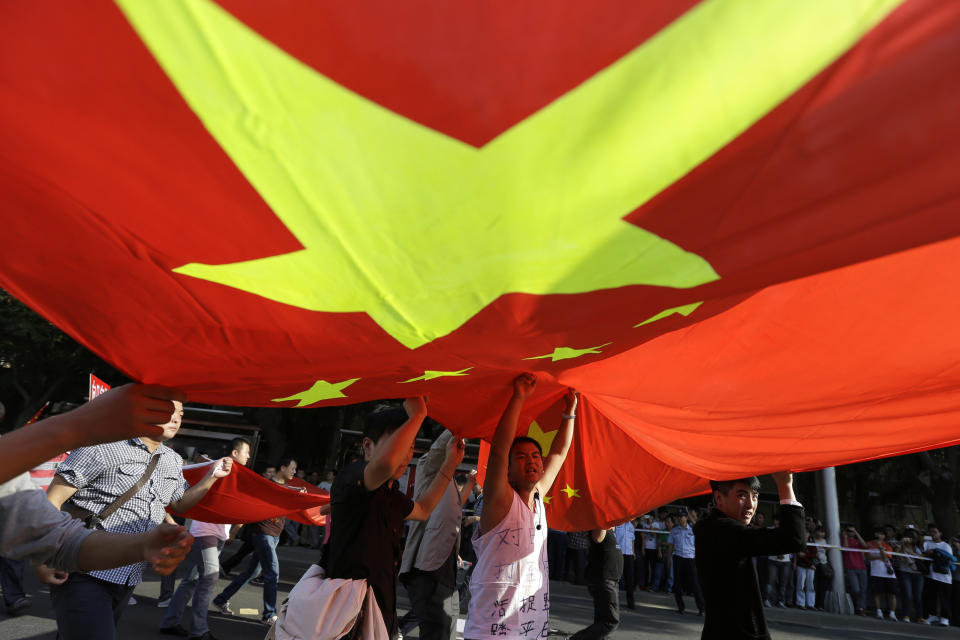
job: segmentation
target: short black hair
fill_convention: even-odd
[[[281,458],[276,466],[277,470],[281,467],[285,467],[290,465],[290,463],[295,461],[295,458],[287,456]]]
[[[370,438],[375,444],[385,435],[391,434],[401,427],[408,419],[408,417],[405,410],[391,407],[385,407],[372,412],[366,416],[363,432],[363,437]]]
[[[249,440],[243,437],[236,437],[231,440],[230,445],[230,451],[240,451],[243,444],[245,444],[252,449],[252,446]]]
[[[720,481],[710,480],[710,483],[712,491],[718,491],[722,494],[727,494],[733,487],[736,483],[745,483],[754,492],[759,493],[761,486],[759,479],[755,476],[732,480]]]
[[[523,443],[531,443],[535,445],[542,459],[543,453],[541,444],[536,440],[530,437],[526,436],[521,436],[515,438],[512,442],[508,451],[508,459],[512,456],[512,452],[516,445]]]

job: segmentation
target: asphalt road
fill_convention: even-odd
[[[789,609],[768,609],[768,620],[774,640],[848,639],[865,640],[889,640],[903,638],[960,638],[960,630],[863,618]],[[688,612],[682,616],[676,613],[672,596],[639,592],[636,611],[623,610],[621,626],[612,636],[615,640],[642,638],[654,640],[688,638],[699,639],[702,619],[689,611],[694,605],[688,597]],[[24,585],[33,598],[33,607],[23,616],[11,618],[0,612],[0,640],[51,639],[56,636],[56,627],[47,593],[29,571]],[[257,614],[228,617],[211,610],[209,616],[211,632],[222,640],[261,640],[268,629],[259,622],[259,611],[262,606],[260,589],[248,585],[231,600],[235,611],[244,608],[257,610]],[[159,589],[158,577],[152,575],[134,591],[138,604],[127,609],[120,623],[118,637],[122,639],[168,638],[155,632],[165,610],[155,607]],[[592,603],[585,588],[554,581],[551,586],[551,626],[570,634],[592,622]],[[317,551],[282,546],[279,550],[281,569],[280,602],[303,572],[316,558]],[[402,615],[409,607],[401,587],[399,609]],[[418,637],[414,630],[407,638]],[[228,583],[221,580],[220,589]]]

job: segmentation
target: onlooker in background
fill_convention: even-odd
[[[233,615],[229,600],[236,592],[256,576],[263,575],[263,611],[261,615],[262,622],[269,624],[276,620],[276,602],[279,574],[279,563],[276,550],[284,525],[285,518],[281,516],[245,526],[250,529],[249,537],[255,554],[248,562],[247,566],[213,601],[214,606],[223,614]],[[272,479],[277,484],[285,485],[296,475],[297,463],[294,458],[282,458]]]
[[[912,529],[907,529],[903,534],[900,541],[900,552],[907,555],[899,557],[895,568],[898,572],[899,582],[903,595],[901,599],[901,619],[906,622],[923,620],[923,574],[918,562],[922,552],[917,545],[916,532]]]
[[[951,546],[942,539],[942,535],[938,527],[930,524],[927,531],[932,540],[923,542],[923,555],[930,558],[930,568],[924,587],[924,598],[926,609],[925,624],[931,624],[938,623],[943,626],[949,626],[949,619],[951,615],[951,593],[952,577],[950,565],[953,558]]]
[[[619,625],[619,597],[618,581],[624,570],[620,551],[614,538],[612,529],[605,530],[599,529],[590,533],[586,577],[588,589],[594,602],[594,623],[570,636],[570,640],[600,640],[610,635]]]
[[[662,567],[657,534],[650,531],[661,531],[664,527],[659,511],[654,515],[645,516],[646,520],[643,528],[649,530],[641,535],[643,547],[643,560],[645,567],[645,574],[646,580],[644,584],[645,588],[658,591],[662,577]]]
[[[669,535],[676,523],[672,515],[668,515],[664,517],[664,529],[662,533],[658,534],[658,541],[660,560],[661,574],[662,576],[658,590],[665,593],[672,593],[674,580],[673,567],[668,555],[669,549]]]
[[[704,608],[704,603],[697,575],[695,556],[695,539],[693,531],[688,521],[688,514],[686,510],[681,510],[677,515],[677,524],[669,533],[667,558],[673,567],[674,578],[673,591],[679,614],[683,614],[685,610],[685,605],[683,597],[685,592],[692,592],[699,614],[703,616]]]
[[[815,572],[814,582],[815,590],[815,609],[819,611],[824,610],[825,593],[831,589],[834,572],[833,567],[829,564],[826,545],[827,543],[825,530],[820,524],[815,531],[813,541],[820,546],[815,547],[816,551]]]
[[[855,613],[859,615],[864,615],[867,593],[867,576],[864,553],[859,551],[843,551],[844,570],[848,590],[854,603]],[[868,546],[854,526],[847,525],[841,538],[841,546],[856,549],[864,549]]]
[[[635,589],[633,564],[635,559],[634,548],[635,528],[631,520],[615,527],[613,531],[617,547],[621,553],[622,579],[626,593],[627,609],[635,610]]]
[[[585,584],[585,572],[587,556],[587,552],[589,544],[588,540],[589,532],[569,532],[567,536],[566,566],[565,571],[566,580],[577,585],[581,585]]]
[[[886,542],[886,533],[884,527],[877,526],[874,539],[867,544],[871,550],[868,554],[870,565],[870,587],[875,599],[876,613],[877,618],[883,619],[884,604],[887,603],[888,616],[890,620],[896,621],[896,596],[898,585],[894,568],[889,553],[893,551],[891,545]]]
[[[794,569],[796,578],[795,597],[796,606],[802,609],[814,609],[816,600],[816,594],[814,585],[815,575],[815,568],[817,557],[817,547],[808,545],[800,552],[794,555]],[[805,530],[804,537],[806,542],[812,542],[812,536]],[[812,526],[812,520],[808,523]]]
[[[331,470],[327,472],[324,480],[317,485],[322,489],[326,490],[329,492],[331,489],[336,476],[336,471]]]
[[[170,600],[166,613],[159,626],[159,633],[167,635],[188,636],[193,640],[214,640],[209,630],[207,615],[210,601],[219,576],[219,554],[229,536],[230,525],[206,523],[194,519],[190,527],[190,532],[194,537],[194,542],[184,567],[186,574]],[[230,456],[236,465],[245,466],[251,457],[250,443],[246,438],[238,437],[232,440]],[[190,629],[184,629],[179,623],[192,596]]]
[[[775,605],[782,608],[786,606],[787,596],[787,586],[790,581],[791,566],[793,554],[783,552],[783,554],[767,556],[767,578],[765,606]],[[774,515],[774,526],[769,529],[778,529],[780,525],[779,517]]]

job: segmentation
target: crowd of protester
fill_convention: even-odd
[[[910,523],[899,531],[891,525],[876,526],[873,535],[866,540],[851,523],[841,526],[841,543],[846,592],[850,597],[856,615],[871,615],[893,621],[948,625],[960,626],[960,619],[951,616],[960,608],[960,535],[944,540],[938,527],[932,524],[923,530]],[[613,529],[624,560],[620,586],[624,593],[628,609],[634,609],[634,589],[674,594],[680,612],[684,611],[682,596],[692,596],[702,611],[698,596],[700,589],[687,574],[685,583],[677,580],[685,557],[690,557],[687,538],[693,525],[707,510],[681,508],[673,511],[659,509]],[[801,552],[755,558],[754,562],[764,598],[763,606],[816,611],[825,611],[825,596],[833,587],[833,569],[829,562],[826,529],[821,521],[807,515],[805,520],[807,545]],[[584,585],[583,569],[589,532],[566,532],[551,530],[549,540],[551,579]],[[754,517],[750,527],[761,528],[767,527],[765,515],[760,511]],[[780,523],[775,516],[769,529]]]
[[[626,608],[635,609],[636,589],[672,594],[679,614],[685,613],[689,600],[709,619],[711,588],[697,555],[704,522],[716,527],[718,511],[688,509],[658,510],[609,529],[567,533],[547,527],[541,493],[547,493],[570,446],[577,403],[573,390],[567,397],[562,430],[548,456],[536,441],[515,435],[520,409],[536,383],[532,376],[520,376],[494,437],[486,494],[473,473],[458,473],[465,443],[446,430],[417,462],[416,485],[403,492],[398,483],[412,463],[413,441],[427,413],[423,398],[408,399],[403,408],[371,413],[364,430],[363,455],[337,472],[306,472],[289,456],[262,470],[263,477],[295,490],[294,477],[331,492],[326,526],[301,525],[281,517],[243,526],[189,522],[189,533],[166,512],[185,512],[236,465],[248,464],[251,444],[241,437],[231,441],[229,454],[214,462],[200,482],[188,487],[180,470],[187,461],[164,443],[176,435],[183,409],[178,396],[139,386],[111,392],[110,401],[76,413],[69,424],[85,426],[111,415],[127,418],[58,458],[42,505],[15,476],[26,462],[49,459],[61,437],[25,453],[0,484],[0,508],[7,515],[30,504],[29,518],[62,532],[56,539],[30,528],[0,530],[0,574],[7,611],[19,615],[30,605],[19,584],[25,557],[39,563],[38,576],[49,584],[61,638],[113,637],[117,623],[141,577],[146,559],[164,578],[158,606],[167,608],[159,629],[160,634],[213,640],[207,620],[208,606],[232,616],[230,598],[250,583],[262,589],[264,624],[315,625],[316,598],[339,598],[358,611],[356,637],[393,637],[419,626],[423,640],[453,638],[458,614],[466,613],[469,637],[548,635],[550,579],[585,585],[594,601],[595,623],[575,634],[576,640],[605,638],[619,625],[619,590],[625,591]],[[895,621],[949,625],[960,602],[960,536],[945,541],[937,528],[877,526],[868,540],[850,524],[842,526],[841,542],[846,588],[857,614]],[[822,610],[833,581],[825,528],[794,499],[789,474],[782,474],[781,510],[769,520],[759,511],[742,519],[742,531],[793,530],[796,543],[763,547],[769,551],[796,550],[778,555],[745,554],[756,570],[762,606]],[[307,602],[278,603],[279,544],[300,545],[323,553],[301,580],[314,584]],[[398,578],[410,597],[411,610],[400,619],[396,612]],[[174,410],[167,423],[155,419],[160,405]],[[221,558],[225,547],[238,538],[244,542],[239,550]],[[186,555],[178,588],[171,571]],[[218,577],[233,579],[214,597]],[[150,418],[128,419],[148,406]],[[209,458],[192,454],[190,462],[210,462]],[[40,548],[30,540],[49,538]],[[780,515],[793,523],[783,530]]]

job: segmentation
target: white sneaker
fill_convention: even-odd
[[[883,613],[881,609],[877,609],[876,614],[876,616],[877,618],[882,620],[884,618]]]
[[[949,619],[945,618],[940,618],[939,623],[942,626],[949,626]]]
[[[898,619],[894,611],[890,610],[888,614],[888,619],[892,621],[898,621]]]
[[[905,617],[900,620],[903,622],[909,623],[911,622],[911,618],[908,616],[903,616]]]
[[[156,606],[159,608],[168,608],[171,601],[170,597],[167,599],[158,601]]]
[[[128,605],[135,605],[137,604],[137,600],[132,596],[131,595],[128,601]]]
[[[939,621],[939,617],[935,615],[930,616],[924,620],[924,624],[929,625],[936,623]]]

